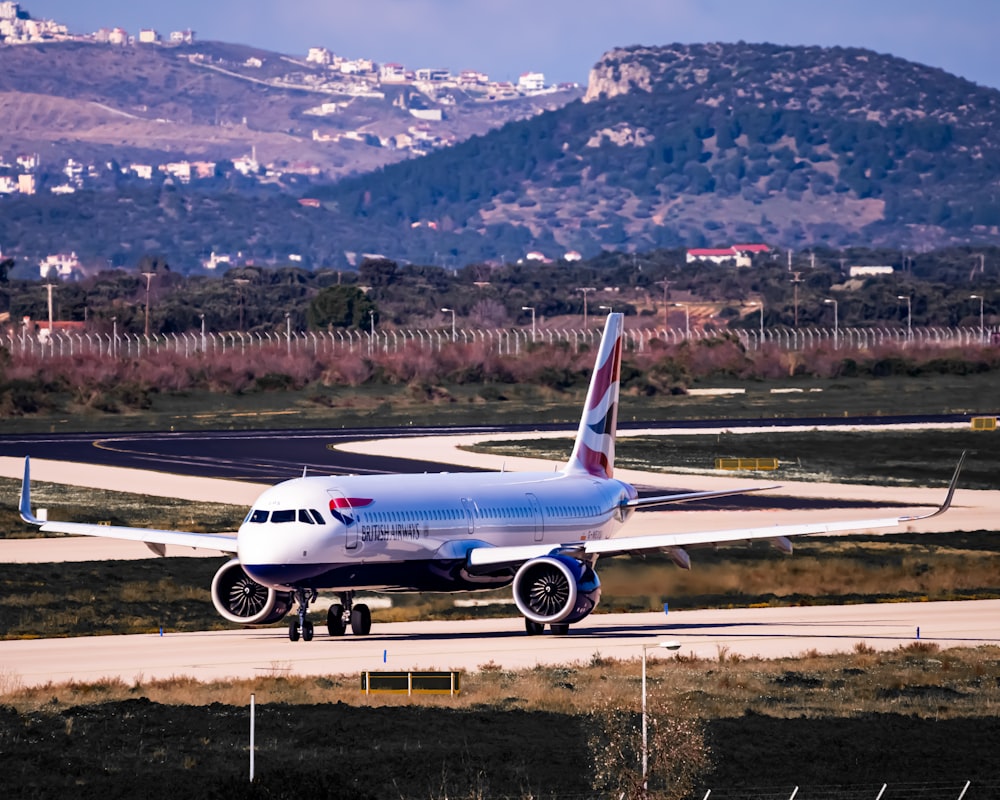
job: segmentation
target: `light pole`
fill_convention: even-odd
[[[207,354],[206,353],[206,336],[205,319],[205,315],[200,313],[201,327],[201,350],[203,355]]]
[[[244,307],[245,303],[244,298],[244,288],[249,282],[249,280],[244,278],[237,278],[233,280],[238,289],[239,309],[239,330],[242,334],[244,326]]]
[[[834,348],[839,350],[839,322],[838,301],[834,299],[825,299],[824,304],[832,304],[834,309],[834,318],[835,322],[834,335]]]
[[[54,285],[50,283],[46,284],[47,293],[48,315],[48,327],[49,341],[52,342],[53,326],[53,293]]]
[[[675,651],[680,648],[681,642],[674,640],[668,640],[651,644],[642,644],[642,653],[641,707],[642,727],[642,783],[644,797],[646,793],[648,777],[648,742],[646,673],[647,650],[659,648]]]
[[[522,306],[522,310],[531,312],[532,322],[532,342],[534,343],[536,339],[536,311],[535,307]]]
[[[286,319],[286,349],[289,356],[291,355],[291,328],[290,313],[287,311],[285,315]]]
[[[155,273],[150,271],[142,272],[142,274],[146,279],[145,308],[145,314],[144,334],[147,340],[150,334],[149,314],[151,281]]]
[[[584,304],[584,329],[587,330],[588,320],[588,311],[587,296],[589,292],[595,291],[595,287],[584,287],[576,289],[583,294]]]
[[[374,312],[373,308],[369,310],[370,318],[370,327],[369,352],[369,356],[373,355],[372,354],[373,348],[373,344],[375,333]]]
[[[970,295],[970,299],[979,299],[980,303],[980,345],[984,342],[985,337],[984,318],[984,296],[980,295]]]
[[[899,295],[896,299],[906,300],[908,309],[907,338],[908,343],[912,338],[912,304],[910,296],[905,296]]]
[[[663,290],[664,321],[664,329],[666,330],[668,326],[668,294],[671,281],[665,279],[656,282],[657,285],[662,286]]]
[[[451,313],[452,317],[452,342],[454,343],[456,340],[456,313],[454,309],[450,308],[442,308],[441,311],[445,313]]]
[[[683,308],[685,313],[685,338],[690,340],[690,319],[689,308],[687,304],[681,303],[675,303],[674,306],[676,307]]]
[[[794,321],[794,326],[797,330],[798,324],[798,302],[799,298],[798,293],[798,285],[802,282],[800,278],[801,272],[794,272],[792,280],[793,288]]]
[[[764,337],[764,304],[763,300],[750,302],[750,305],[755,305],[760,307],[759,341],[762,345]]]

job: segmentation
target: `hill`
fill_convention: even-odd
[[[489,235],[498,224],[519,227],[537,244],[592,252],[601,247],[645,248],[760,240],[788,246],[874,244],[913,248],[981,239],[996,234],[1000,210],[995,188],[1000,176],[1000,93],[922,65],[860,49],[780,46],[741,43],[618,49],[607,53],[592,70],[586,98],[563,108],[468,141],[448,151],[340,183],[329,196],[367,219],[407,223],[419,215],[446,221],[449,229]]]
[[[62,150],[216,157],[256,145],[260,159],[323,160],[335,183],[264,187],[226,179],[183,186],[130,184],[65,196],[40,195],[6,200],[0,233],[5,252],[30,261],[50,252],[74,250],[93,264],[131,265],[146,253],[162,254],[181,271],[199,270],[199,260],[215,250],[257,263],[283,263],[294,253],[305,266],[349,266],[361,252],[453,267],[480,260],[517,260],[533,249],[555,258],[572,249],[591,256],[605,250],[633,251],[760,241],[793,249],[854,246],[916,250],[993,241],[1000,230],[1000,94],[938,70],[868,50],[737,43],[626,48],[610,51],[594,66],[585,97],[549,95],[512,105],[422,95],[412,86],[384,87],[384,98],[355,97],[326,117],[306,114],[321,101],[300,61],[232,45],[114,48],[78,43],[0,49],[0,104],[14,113],[0,148],[33,141]],[[415,159],[355,140],[315,141],[311,130],[391,132],[393,125],[413,124],[408,108],[437,102],[457,144]],[[310,198],[305,209],[295,202],[295,193]]]
[[[415,85],[375,86],[372,80],[339,75],[324,66],[277,53],[239,45],[211,42],[177,46],[141,45],[124,47],[80,41],[0,47],[0,110],[6,123],[0,127],[0,154],[39,153],[47,162],[71,157],[78,161],[176,161],[182,159],[233,159],[256,150],[261,163],[309,162],[330,178],[370,169],[408,157],[406,150],[375,146],[342,134],[362,130],[376,138],[403,135],[418,122],[409,109],[443,109],[442,119],[432,124],[434,136],[454,142],[579,97],[575,90],[485,104],[458,90],[442,98]],[[315,111],[327,103],[327,113]]]

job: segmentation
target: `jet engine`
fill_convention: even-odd
[[[220,615],[228,621],[241,624],[256,625],[276,622],[283,618],[293,606],[293,595],[288,592],[282,592],[255,582],[244,571],[238,559],[234,558],[222,566],[215,575],[212,582],[211,593],[213,604]]]
[[[592,567],[569,557],[556,555],[536,558],[528,561],[519,568],[513,580],[513,594],[517,607],[527,620],[540,624],[569,624],[577,622],[591,613],[598,604],[601,593],[599,577]]]

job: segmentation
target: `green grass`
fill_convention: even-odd
[[[385,426],[577,423],[586,390],[582,386],[563,391],[538,386],[495,384],[451,384],[435,387],[433,399],[402,385],[311,387],[301,390],[229,394],[202,391],[179,394],[152,394],[152,408],[139,411],[104,413],[74,409],[68,396],[50,396],[54,411],[0,420],[0,433],[155,430],[183,430]],[[719,397],[623,394],[619,421],[746,418],[759,419],[813,417],[836,418],[855,415],[996,414],[1000,408],[1000,371],[978,374],[829,380],[794,378],[761,381],[727,380],[696,384],[696,388],[725,387],[746,388],[746,394]],[[771,394],[771,388],[802,388],[798,394]]]

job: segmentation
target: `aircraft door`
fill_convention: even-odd
[[[544,519],[542,510],[539,501],[535,495],[531,493],[525,493],[532,510],[534,525],[534,540],[540,543],[544,538]]]
[[[331,498],[329,506],[331,515],[345,526],[345,549],[352,551],[358,548],[359,542],[359,527],[356,514],[349,499],[340,492],[333,490],[327,490]]]
[[[475,528],[474,501],[469,498],[462,498],[462,504],[467,523],[467,532],[471,535],[475,533]]]

